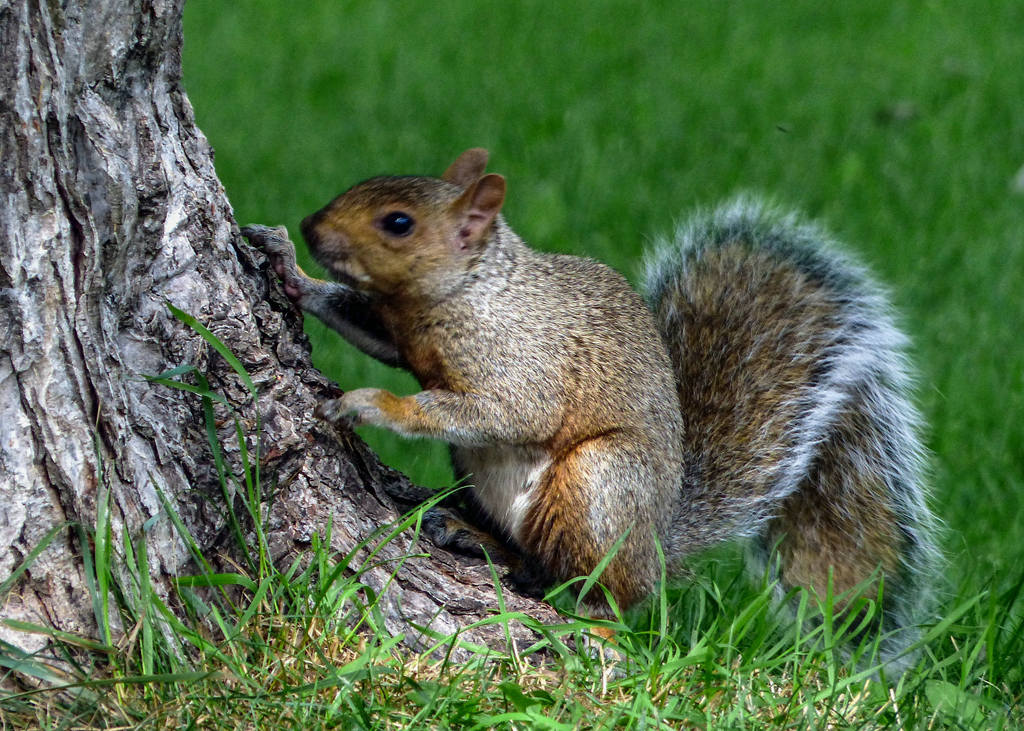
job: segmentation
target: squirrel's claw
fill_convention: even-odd
[[[347,392],[337,399],[329,399],[318,406],[315,413],[317,417],[329,422],[353,427],[365,424],[382,425],[382,414],[376,400],[381,391],[373,388],[364,388]]]
[[[272,227],[258,224],[251,224],[240,228],[240,234],[250,240],[251,243],[256,246],[261,246],[266,243],[268,239],[275,239],[288,241],[288,235],[287,228],[283,226]]]
[[[320,419],[336,425],[343,425],[351,427],[358,425],[355,416],[355,412],[351,410],[347,410],[344,406],[341,399],[330,399],[319,404],[316,409],[314,415]]]
[[[256,224],[250,224],[240,229],[240,234],[248,239],[250,244],[272,257],[294,255],[294,245],[289,238],[287,228],[283,226],[273,227]]]

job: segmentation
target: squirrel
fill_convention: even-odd
[[[782,593],[796,586],[836,595],[884,581],[881,626],[890,631],[883,651],[893,658],[906,650],[936,571],[935,521],[925,501],[918,415],[910,399],[905,336],[896,328],[882,290],[818,228],[748,197],[693,219],[647,253],[642,297],[613,269],[588,258],[539,252],[527,246],[500,214],[507,188],[503,176],[485,172],[488,151],[474,147],[460,155],[441,177],[379,176],[358,184],[303,221],[300,228],[313,256],[336,281],[313,280],[300,270],[285,230],[252,225],[241,232],[268,254],[288,297],[373,358],[412,371],[424,390],[406,397],[363,387],[321,404],[318,415],[330,421],[383,426],[403,436],[437,438],[449,442],[456,475],[468,477],[475,506],[544,583],[588,575],[614,550],[599,579],[621,610],[642,601],[662,578],[659,543],[670,574],[681,572],[683,560],[726,539],[749,538],[757,567],[771,570]],[[479,551],[488,538],[437,506],[422,521],[436,543]],[[582,600],[585,611],[599,619],[613,616],[604,595],[594,589]]]

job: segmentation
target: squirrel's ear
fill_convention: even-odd
[[[448,168],[442,176],[443,180],[465,188],[481,177],[484,173],[489,154],[485,148],[471,148],[462,153]]]
[[[497,174],[489,174],[480,178],[470,185],[454,204],[454,208],[457,212],[458,222],[454,244],[458,250],[463,251],[479,248],[485,243],[487,234],[492,223],[498,214],[503,204],[506,187],[505,179]]]

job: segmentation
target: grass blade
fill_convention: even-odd
[[[25,557],[4,581],[0,583],[0,598],[4,598],[22,575],[36,559],[52,542],[58,534],[74,524],[72,521],[66,521],[52,527],[36,545],[27,553]]]
[[[179,309],[167,301],[167,307],[177,319],[190,327],[206,341],[212,348],[218,352],[239,376],[255,401],[257,397],[257,390],[245,368],[231,350],[208,329],[192,316]]]

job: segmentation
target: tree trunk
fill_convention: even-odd
[[[63,3],[11,0],[0,3],[0,155],[6,169],[0,180],[0,334],[0,584],[53,527],[69,521],[94,527],[99,495],[109,493],[113,536],[138,535],[147,519],[158,516],[147,533],[151,577],[164,596],[173,594],[170,577],[191,572],[186,545],[162,506],[162,492],[207,556],[231,546],[220,506],[223,502],[204,426],[200,398],[145,381],[143,376],[192,363],[231,400],[247,425],[255,424],[255,410],[237,376],[205,341],[170,315],[167,302],[196,317],[235,352],[258,387],[266,473],[277,477],[277,495],[266,507],[265,527],[274,559],[287,563],[333,520],[332,548],[346,553],[378,526],[397,517],[381,485],[404,478],[383,467],[356,436],[332,431],[311,418],[315,403],[334,389],[311,365],[300,317],[266,275],[264,258],[240,239],[207,142],[195,125],[192,109],[180,85],[183,0],[73,0]],[[415,623],[446,634],[486,616],[496,603],[487,566],[432,549],[433,557],[408,559],[389,584],[395,564],[384,561],[362,579],[380,592],[389,629],[416,641]],[[29,566],[7,597],[0,597],[0,615],[88,635],[97,629],[76,532],[65,529]],[[0,637],[30,651],[47,640],[0,625]],[[526,599],[509,596],[509,607],[550,622],[552,610]],[[385,548],[385,560],[424,550],[404,535]],[[491,627],[464,636],[478,643],[504,644],[503,633]],[[230,419],[220,431],[227,444],[235,431]],[[518,640],[533,639],[522,627],[513,628]]]

